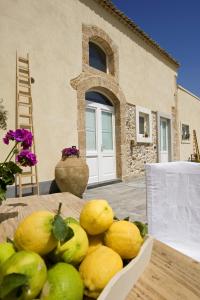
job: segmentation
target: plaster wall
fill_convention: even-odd
[[[77,94],[70,84],[70,80],[78,76],[82,70],[82,24],[95,25],[103,29],[113,40],[118,47],[119,53],[119,84],[128,102],[132,104],[146,107],[154,111],[160,111],[171,114],[171,108],[174,104],[174,97],[176,68],[156,51],[149,46],[136,34],[132,32],[115,18],[92,0],[45,0],[41,1],[25,0],[0,0],[0,37],[1,41],[0,62],[0,98],[4,99],[5,106],[9,113],[8,126],[9,130],[15,128],[15,87],[16,81],[15,58],[17,49],[19,55],[25,56],[28,51],[30,58],[31,75],[36,80],[32,86],[34,127],[38,159],[39,181],[50,180],[54,178],[54,168],[61,155],[62,148],[72,145],[77,145],[78,138],[77,133]],[[8,148],[0,143],[0,161],[4,157]],[[4,132],[0,131],[1,137]]]
[[[178,103],[179,119],[180,137],[181,135],[181,123],[183,123],[189,125],[190,129],[190,141],[189,143],[185,143],[181,142],[180,147],[180,159],[183,160],[188,160],[188,159],[193,152],[193,130],[196,130],[197,138],[199,146],[200,148],[200,99],[194,95],[193,96],[190,92],[179,86],[178,87]]]

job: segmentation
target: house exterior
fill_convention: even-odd
[[[107,0],[46,0],[42,1],[22,0],[0,0],[0,36],[1,40],[0,65],[0,98],[3,98],[8,114],[8,129],[15,129],[16,51],[21,56],[30,55],[31,76],[36,80],[32,87],[34,132],[37,156],[39,162],[38,166],[39,176],[42,192],[47,192],[54,177],[54,169],[61,156],[61,150],[72,145],[78,145],[81,155],[88,162],[90,174],[89,183],[96,183],[118,179],[125,180],[133,176],[143,174],[145,163],[178,160],[187,160],[193,152],[192,144],[192,130],[197,129],[197,137],[200,141],[199,121],[200,105],[199,98],[177,85],[177,80],[179,63]],[[4,158],[7,152],[7,147],[1,143],[0,160]],[[5,134],[1,129],[0,134]]]

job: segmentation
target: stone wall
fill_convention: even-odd
[[[126,104],[126,145],[127,167],[127,178],[132,176],[139,175],[143,175],[144,171],[145,163],[152,163],[157,162],[157,120],[156,113],[152,111],[152,136],[153,142],[149,144],[141,143],[137,143],[136,138],[136,107],[130,104]]]

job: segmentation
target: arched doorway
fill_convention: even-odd
[[[86,104],[85,107],[85,121],[86,143],[86,160],[89,167],[89,183],[95,183],[107,181],[116,179],[116,150],[115,127],[115,109],[111,101],[103,94],[97,91],[91,91],[86,92],[85,97]]]

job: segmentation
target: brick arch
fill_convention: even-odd
[[[107,61],[109,73],[109,75],[114,76],[118,81],[119,62],[118,53],[118,49],[114,42],[113,41],[105,31],[98,27],[94,25],[87,25],[83,24],[82,28],[83,38],[82,46],[83,54],[83,71],[89,71],[93,73],[98,72],[96,73],[101,72],[89,66],[89,43],[90,41],[95,43],[103,49],[107,56]]]
[[[77,96],[78,114],[77,118],[78,138],[78,143],[81,155],[85,158],[86,154],[86,143],[85,120],[85,107],[86,109],[85,100],[85,93],[90,90],[98,91],[108,97],[108,99],[112,102],[115,109],[115,123],[116,145],[116,160],[117,178],[124,178],[126,175],[126,158],[125,133],[125,114],[126,102],[125,97],[119,86],[116,82],[103,77],[97,76],[87,76],[87,78],[83,75],[71,81],[73,88],[77,90]]]

